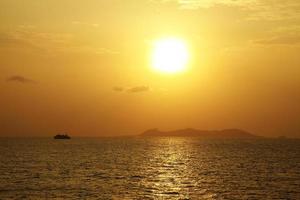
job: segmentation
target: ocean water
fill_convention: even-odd
[[[205,140],[198,138],[182,138],[178,137],[162,138],[125,138],[82,138],[67,140],[41,139],[0,139],[0,199],[296,199],[300,199],[300,140],[280,140],[272,139],[250,140]]]

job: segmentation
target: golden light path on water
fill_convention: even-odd
[[[197,175],[197,170],[192,166],[196,163],[190,163],[195,159],[198,152],[193,150],[193,148],[190,148],[190,138],[187,139],[178,137],[169,137],[171,138],[165,137],[167,138],[156,138],[158,145],[151,154],[152,156],[150,160],[145,164],[148,165],[141,168],[147,168],[148,174],[149,172],[150,181],[148,180],[143,183],[153,194],[153,196],[163,199],[167,199],[171,196],[176,196],[181,199],[187,199],[191,198],[190,194],[196,194],[203,199],[213,199],[216,195],[207,188],[203,187],[204,188],[195,189],[200,182],[207,179],[207,177],[203,178],[203,180],[199,179],[199,175]],[[201,165],[202,160],[199,160],[199,164]],[[202,153],[205,154],[204,150]]]

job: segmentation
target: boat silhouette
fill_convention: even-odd
[[[55,139],[71,139],[71,137],[66,134],[57,134],[59,135],[55,135],[54,138]]]

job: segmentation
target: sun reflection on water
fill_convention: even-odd
[[[158,144],[159,142],[159,148],[155,148],[152,154],[152,158],[148,164],[148,173],[151,178],[144,182],[143,183],[146,187],[148,191],[151,191],[153,197],[164,199],[174,197],[181,199],[189,199],[191,194],[197,193],[206,199],[213,199],[214,195],[209,193],[206,189],[200,189],[196,192],[195,189],[198,183],[197,175],[190,162],[195,153],[190,146],[190,141],[188,141],[184,138],[178,138],[156,138]]]

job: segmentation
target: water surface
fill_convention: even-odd
[[[253,140],[205,140],[198,138],[186,138],[174,137],[167,138],[82,138],[67,140],[39,139],[0,139],[0,199],[17,199],[21,198],[30,199],[48,198],[55,199],[300,199],[300,140],[277,140],[273,139]]]

